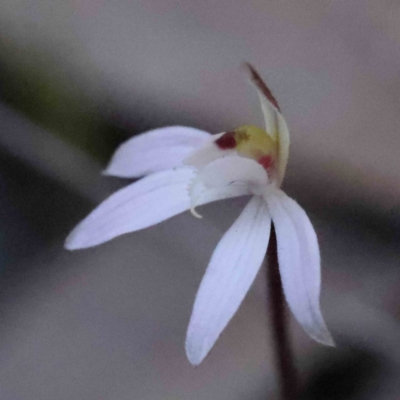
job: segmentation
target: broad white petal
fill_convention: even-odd
[[[268,176],[264,168],[254,160],[238,156],[233,156],[214,161],[209,164],[198,172],[196,178],[202,181],[204,185],[211,188],[216,187],[222,187],[234,182],[243,182],[255,186],[260,186],[264,191],[268,181]]]
[[[182,161],[190,155],[194,150],[210,141],[211,135],[208,133],[194,128],[178,126],[172,126],[153,130],[134,137],[124,143],[116,150],[110,163],[104,173],[110,175],[130,178],[137,177],[160,171],[182,166]]]
[[[206,166],[197,173],[196,177],[190,186],[191,208],[193,213],[198,216],[193,209],[202,202],[202,198],[205,193],[215,190],[223,192],[224,190],[231,191],[234,193],[231,197],[249,194],[260,194],[264,192],[268,182],[268,175],[261,165],[253,160],[237,156],[232,156],[213,161]]]
[[[271,221],[267,207],[262,197],[255,196],[250,201],[241,214],[217,245],[198,291],[188,329],[186,341],[186,351],[189,361],[194,365],[198,365],[208,353],[221,333],[240,305],[255,278],[264,258],[269,240]]]
[[[139,230],[154,225],[186,210],[191,206],[188,194],[188,186],[195,173],[188,167],[183,169],[164,171],[146,177],[116,192],[103,202],[93,211],[71,232],[66,241],[65,247],[70,250],[94,246],[105,242],[125,233]]]
[[[103,243],[125,233],[136,231],[154,225],[189,209],[190,201],[188,189],[190,181],[194,179],[194,170],[187,168],[165,171],[153,174],[138,181],[116,192],[103,202],[72,231],[66,240],[65,247],[71,250],[90,247]],[[206,204],[215,201],[248,194],[244,189],[231,187],[227,190],[215,188],[202,193],[199,199],[198,205]]]
[[[321,283],[319,247],[315,232],[308,217],[303,209],[292,199],[279,189],[268,192],[265,196],[274,225],[277,237],[279,267],[284,291],[287,301],[295,317],[309,335],[318,342],[328,345],[334,345],[333,341],[322,316],[320,308],[320,289]]]

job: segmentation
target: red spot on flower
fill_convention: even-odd
[[[272,167],[273,163],[273,160],[271,156],[267,155],[263,156],[258,160],[258,162],[265,170],[267,170]]]
[[[236,146],[235,133],[233,132],[227,132],[218,139],[215,142],[218,147],[223,150],[232,149],[234,149]]]

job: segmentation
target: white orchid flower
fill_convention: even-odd
[[[195,207],[218,200],[245,195],[254,195],[241,214],[219,242],[212,256],[196,297],[187,333],[186,344],[187,357],[194,366],[200,364],[237,310],[253,282],[266,254],[272,221],[276,232],[279,267],[285,296],[293,315],[311,337],[322,344],[333,345],[333,341],[321,314],[319,301],[320,293],[320,253],[316,235],[309,219],[303,209],[280,189],[288,160],[289,132],[276,100],[255,71],[249,66],[253,82],[258,90],[266,125],[265,130],[252,126],[243,126],[232,131],[214,135],[193,128],[176,126],[153,130],[135,137],[122,144],[113,157],[105,173],[109,175],[131,178],[145,176],[112,195],[100,205],[72,231],[66,241],[65,247],[71,250],[91,247],[106,242],[120,235],[149,227],[190,209],[198,216]]]

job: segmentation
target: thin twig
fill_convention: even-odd
[[[270,238],[266,257],[267,265],[267,272],[268,300],[272,313],[272,323],[274,347],[276,365],[278,372],[281,397],[282,400],[296,400],[298,397],[298,390],[297,375],[294,363],[293,354],[290,347],[287,325],[286,311],[287,311],[282,287],[282,283],[279,271],[277,252],[277,243],[275,229],[272,223]]]

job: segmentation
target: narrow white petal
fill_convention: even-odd
[[[285,174],[289,154],[290,136],[286,122],[281,113],[257,87],[260,99],[267,132],[269,133],[272,138],[278,142],[278,183],[281,183]]]
[[[287,126],[286,122],[282,115],[278,112],[277,116],[278,126],[278,134],[279,138],[278,145],[278,173],[279,185],[283,181],[288,161],[289,154],[290,138],[289,130]]]
[[[197,294],[187,333],[186,344],[186,351],[189,361],[194,365],[198,365],[208,353],[221,333],[240,305],[255,278],[264,258],[269,239],[271,221],[267,207],[262,197],[255,196],[250,201],[233,225],[225,234],[216,247]]]
[[[255,69],[250,64],[246,64],[250,72],[251,80],[257,90],[260,100],[265,122],[267,132],[278,144],[278,184],[280,184],[283,180],[287,164],[289,151],[290,139],[289,131],[286,123],[280,111],[279,106],[271,91],[270,90],[263,81]]]
[[[124,143],[116,150],[110,163],[104,173],[110,175],[130,178],[133,177],[138,177],[152,173],[182,166],[182,161],[190,155],[194,150],[210,141],[211,135],[208,133],[194,128],[177,126],[172,126],[153,130],[134,137]]]
[[[257,86],[256,86],[260,100],[266,128],[267,133],[271,136],[272,139],[276,140],[280,139],[278,137],[279,128],[278,127],[277,114],[280,112],[276,108],[266,97]]]
[[[66,241],[65,246],[68,250],[91,247],[105,242],[125,233],[136,231],[145,228],[163,221],[186,210],[191,206],[188,194],[188,186],[195,173],[187,167],[182,169],[159,172],[142,179],[116,192],[103,202],[91,213],[71,232]]]
[[[320,308],[320,291],[321,281],[319,248],[316,234],[306,213],[296,202],[280,190],[268,191],[265,196],[275,228],[277,239],[279,267],[284,291],[287,301],[295,317],[309,335],[318,342],[328,345],[334,345],[333,341],[322,316]]]

